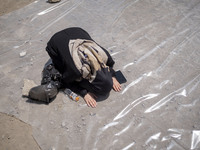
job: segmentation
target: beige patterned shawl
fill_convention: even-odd
[[[93,41],[89,40],[77,39],[75,40],[70,40],[69,43],[69,47],[70,53],[75,64],[77,68],[80,72],[82,74],[82,78],[87,79],[91,82],[95,79],[97,70],[101,70],[101,66],[102,67],[106,68],[107,66],[106,65],[108,58],[106,54],[103,49],[99,46]]]

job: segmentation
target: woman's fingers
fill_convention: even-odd
[[[117,91],[121,91],[121,86],[118,82],[116,86],[117,86]]]
[[[90,100],[89,98],[89,105],[92,107],[96,107],[96,101],[95,100],[91,98]]]
[[[86,104],[90,107],[90,104],[88,100],[85,100]]]
[[[113,77],[113,86],[114,90],[118,92],[121,91],[121,87],[120,83],[116,80],[117,79]]]
[[[116,88],[118,92],[121,91],[121,86],[117,80],[116,87]]]
[[[90,106],[92,107],[96,107],[96,101],[93,99],[91,99],[90,102]]]
[[[89,107],[94,107],[92,108],[96,107],[97,104],[95,99],[89,94],[86,94],[84,98],[84,99],[86,103]]]
[[[91,95],[89,92],[90,98],[90,103],[92,107],[96,107],[96,100],[93,98],[94,94]]]
[[[118,84],[114,86],[114,90],[118,92],[121,91],[121,86],[122,85]]]
[[[114,90],[117,91],[118,91],[116,84],[115,86],[114,84]]]

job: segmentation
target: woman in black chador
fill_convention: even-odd
[[[52,99],[56,97],[59,89],[64,88],[68,88],[75,92],[83,97],[88,106],[96,107],[96,100],[100,97],[104,97],[109,94],[112,88],[116,91],[121,91],[121,86],[115,77],[115,72],[113,69],[114,62],[108,51],[96,43],[90,36],[87,32],[80,28],[73,27],[75,28],[68,28],[59,32],[54,35],[47,44],[46,50],[51,58],[47,63],[44,68],[42,75],[43,75],[41,85],[33,88],[29,92],[29,97],[36,100],[40,100],[49,103]]]

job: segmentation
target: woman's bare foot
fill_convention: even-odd
[[[114,76],[113,78],[112,76],[113,84],[113,89],[118,92],[121,91],[121,85]]]

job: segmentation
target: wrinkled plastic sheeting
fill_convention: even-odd
[[[1,94],[0,111],[14,115],[19,118],[28,123],[33,127],[34,137],[42,149],[121,149],[125,150],[132,149],[165,149],[169,150],[196,149],[200,149],[200,84],[200,51],[199,47],[200,39],[200,0],[183,1],[175,0],[160,1],[128,0],[97,0],[93,1],[85,0],[63,0],[60,2],[52,5],[40,0],[33,3],[22,9],[0,17],[1,27],[0,39],[1,47],[1,57],[0,62],[1,66]],[[58,31],[70,26],[78,26],[84,28],[99,44],[108,49],[115,61],[115,70],[120,69],[126,77],[128,82],[122,85],[122,91],[119,93],[111,92],[110,97],[105,101],[99,102],[96,109],[88,108],[82,100],[76,103],[70,101],[67,97],[60,93],[54,101],[49,105],[35,104],[20,97],[22,84],[24,78],[29,78],[39,83],[41,70],[44,64],[48,59],[45,49],[46,43],[53,34]]]

